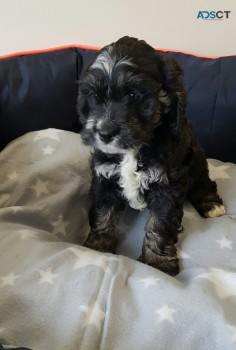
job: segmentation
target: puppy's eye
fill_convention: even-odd
[[[90,88],[85,87],[81,89],[81,94],[84,96],[90,97],[94,97],[96,99],[98,98],[98,94],[92,91]]]
[[[81,91],[82,95],[87,96],[91,93],[90,89],[86,88],[85,88],[81,89]]]
[[[93,97],[96,101],[100,101],[101,100],[101,96],[97,93],[93,93],[92,95]]]
[[[142,97],[140,94],[134,92],[130,92],[132,93],[129,93],[129,97],[132,102],[137,102],[141,101]]]

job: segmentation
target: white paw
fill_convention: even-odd
[[[215,204],[211,210],[206,213],[206,216],[210,218],[217,217],[224,215],[226,212],[224,205]]]

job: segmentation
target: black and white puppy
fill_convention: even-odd
[[[178,259],[175,245],[181,226],[184,200],[188,198],[203,217],[214,217],[223,215],[225,211],[222,200],[217,193],[216,184],[209,177],[208,167],[204,152],[193,133],[191,126],[185,115],[186,97],[181,70],[177,63],[165,54],[155,50],[144,41],[129,37],[124,37],[99,51],[79,83],[78,106],[79,117],[83,127],[82,136],[84,143],[93,146],[92,165],[93,177],[91,190],[93,202],[90,214],[91,231],[85,245],[93,249],[105,252],[115,252],[115,232],[117,212],[125,207],[125,203],[138,210],[148,207],[150,214],[145,230],[145,236],[140,261],[157,268],[171,275],[175,275],[179,272]]]

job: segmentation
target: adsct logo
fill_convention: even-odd
[[[197,18],[197,19],[210,20],[218,20],[229,19],[229,14],[230,16],[231,11],[223,11],[219,10],[221,11],[198,11]]]

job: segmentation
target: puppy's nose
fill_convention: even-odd
[[[119,133],[119,127],[113,124],[105,124],[107,125],[103,125],[100,129],[99,127],[98,132],[100,138],[103,142],[107,143],[111,142],[114,137]]]

